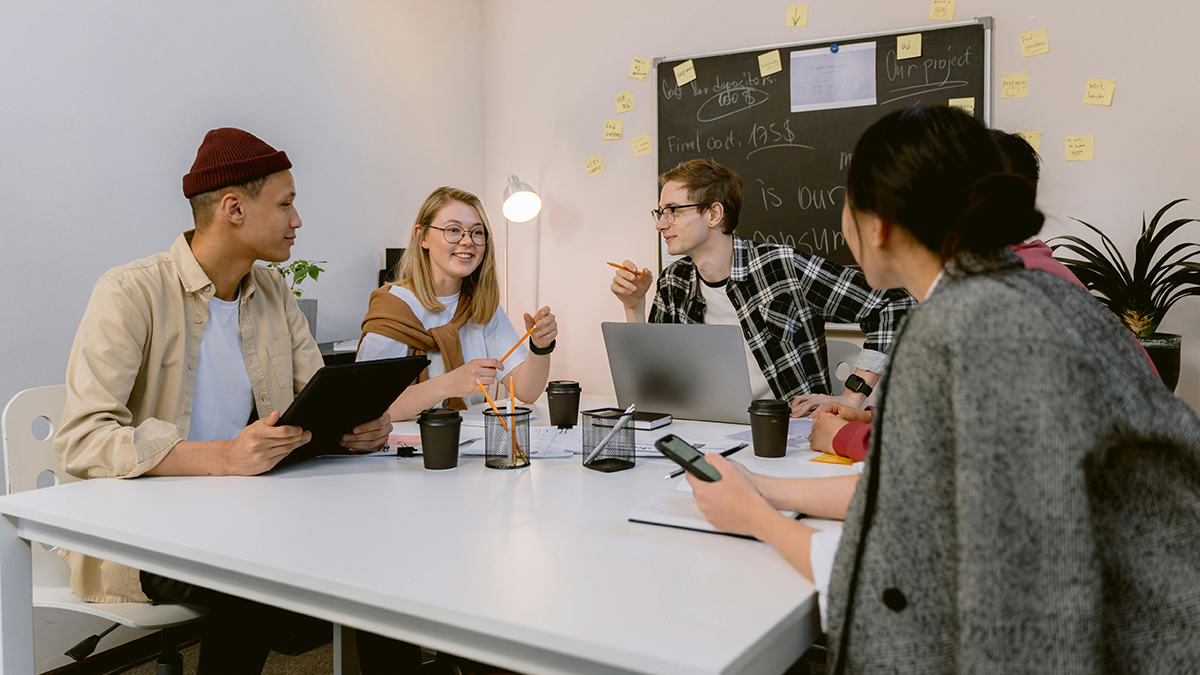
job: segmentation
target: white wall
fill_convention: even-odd
[[[487,204],[496,212],[506,175],[515,172],[541,192],[546,207],[540,219],[541,255],[535,259],[536,227],[522,225],[512,232],[513,306],[521,311],[537,298],[553,307],[561,322],[561,338],[552,376],[579,380],[590,393],[612,392],[599,322],[622,320],[622,311],[608,289],[612,274],[604,261],[628,258],[655,269],[657,243],[648,212],[656,203],[656,155],[633,159],[627,139],[653,130],[653,84],[626,77],[632,59],[691,54],[926,25],[930,0],[811,0],[808,28],[784,27],[785,1],[613,0],[589,3],[554,0],[490,0],[485,4]],[[1000,128],[1042,131],[1044,170],[1039,203],[1050,219],[1042,237],[1087,232],[1068,218],[1078,217],[1104,229],[1129,257],[1145,210],[1152,214],[1173,197],[1199,198],[1200,136],[1193,131],[1200,95],[1190,84],[1200,79],[1200,62],[1192,52],[1200,5],[1180,2],[1135,4],[1088,0],[958,0],[956,19],[995,16],[995,73],[1030,72],[1030,97],[995,101],[995,121]],[[1177,393],[1194,407],[1200,406],[1200,298],[1181,301],[1160,328],[1184,335],[1183,369]],[[637,109],[624,115],[623,141],[601,141],[603,120],[616,118],[613,96],[632,88]],[[1064,163],[1064,136],[1094,133],[1097,157],[1092,163]],[[1118,81],[1112,108],[1082,105],[1084,86],[1089,76]],[[1021,59],[1018,33],[1047,27],[1051,54]],[[587,179],[582,163],[597,152],[602,154],[606,173]],[[1176,216],[1200,217],[1200,202],[1176,207]],[[1200,239],[1200,226],[1192,226],[1179,241]],[[540,259],[540,284],[532,272]]]
[[[328,260],[326,276],[305,285],[307,297],[319,298],[319,339],[355,338],[386,247],[404,245],[418,204],[432,188],[449,183],[474,191],[483,190],[482,0],[428,2],[240,0],[189,2],[7,0],[0,25],[0,273],[0,405],[23,388],[62,382],[70,346],[93,283],[106,269],[167,248],[192,219],[180,186],[206,130],[220,126],[241,126],[290,155],[298,188],[297,206],[304,221],[294,256]],[[38,663],[41,670],[67,663],[60,652],[105,624],[60,613],[38,613]],[[114,633],[102,643],[107,647],[123,639]]]

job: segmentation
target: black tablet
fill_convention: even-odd
[[[314,434],[310,442],[294,450],[276,466],[287,466],[322,454],[349,453],[340,443],[342,436],[360,424],[378,419],[405,389],[430,363],[423,355],[401,358],[367,361],[323,367],[315,374],[281,417],[278,424],[297,426]]]

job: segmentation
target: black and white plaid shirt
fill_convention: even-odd
[[[916,304],[912,297],[900,290],[883,291],[871,289],[861,273],[784,245],[748,242],[735,236],[731,275],[725,289],[737,313],[747,343],[775,395],[784,400],[808,393],[832,394],[826,364],[825,322],[858,323],[867,337],[855,367],[879,373],[888,364],[886,355],[904,313]],[[689,257],[670,264],[659,279],[649,321],[653,323],[704,323],[707,306],[700,293],[698,269]]]

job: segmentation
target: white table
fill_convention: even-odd
[[[260,477],[97,479],[0,498],[0,609],[0,665],[5,673],[33,673],[30,541],[59,546],[327,620],[528,673],[781,673],[809,646],[816,627],[814,588],[775,552],[759,542],[627,522],[630,507],[677,484],[663,477],[674,465],[664,459],[638,459],[635,469],[609,474],[584,470],[576,458],[535,461],[527,470],[484,469],[482,458],[464,458],[453,472],[424,472],[420,458],[369,457],[320,459]],[[739,427],[699,423],[678,423],[662,430],[695,440],[718,439]],[[758,460],[745,450],[738,457],[754,468],[776,468],[799,459]],[[838,472],[840,467],[810,464],[815,473]],[[412,433],[416,426],[397,425],[397,433]]]

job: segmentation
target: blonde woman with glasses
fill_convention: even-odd
[[[489,386],[499,382],[505,390],[511,377],[518,400],[532,403],[546,386],[558,325],[549,307],[542,307],[535,315],[523,314],[525,330],[518,334],[499,302],[499,290],[492,233],[483,204],[475,195],[455,188],[440,187],[428,197],[420,209],[395,280],[372,293],[357,354],[359,361],[425,354],[431,361],[429,369],[388,408],[393,420],[409,419],[423,410],[445,404],[459,409],[485,400],[476,382]],[[532,327],[528,347],[523,343],[501,365],[500,358]]]

